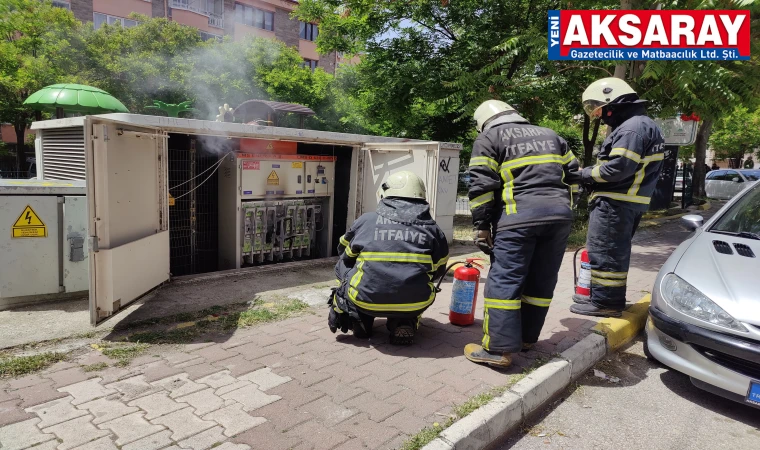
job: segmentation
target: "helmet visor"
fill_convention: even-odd
[[[607,104],[607,102],[600,101],[596,100],[587,100],[583,102],[584,112],[592,118],[596,117],[595,116],[595,112]]]

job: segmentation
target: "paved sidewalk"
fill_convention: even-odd
[[[310,314],[280,322],[236,331],[233,335],[206,337],[203,342],[171,347],[155,347],[126,367],[113,367],[86,373],[81,366],[113,362],[94,349],[75,360],[59,363],[40,374],[0,382],[0,447],[4,449],[101,449],[146,450],[166,448],[215,449],[398,449],[408,437],[435,422],[445,422],[452,406],[508,381],[508,376],[566,349],[590,333],[595,321],[568,313],[573,290],[572,253],[565,254],[556,293],[541,338],[532,351],[515,356],[514,367],[505,372],[469,363],[462,354],[465,343],[479,342],[482,335],[482,285],[476,324],[465,329],[449,325],[447,317],[451,283],[445,283],[439,299],[425,315],[416,345],[408,347],[390,346],[383,320],[376,321],[376,337],[364,342],[347,335],[330,333],[326,326],[326,309],[318,308]],[[672,223],[656,229],[644,230],[637,236],[629,279],[628,301],[635,301],[651,289],[655,275],[674,247],[688,235]]]

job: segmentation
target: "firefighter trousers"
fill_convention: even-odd
[[[557,222],[557,223],[527,226],[498,232],[495,237],[490,269],[484,291],[484,334],[482,345],[485,349],[494,352],[515,353],[521,350],[523,343],[533,343],[537,342],[552,299],[571,226],[571,222]]]
[[[626,207],[617,202],[601,197],[595,200],[591,206],[586,246],[590,262],[591,274],[591,303],[596,307],[623,310],[626,302],[626,288],[631,252],[631,242],[640,221],[643,213]]]

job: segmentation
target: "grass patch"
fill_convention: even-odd
[[[144,343],[138,343],[136,344],[122,345],[115,347],[110,347],[102,348],[102,353],[106,356],[117,361],[117,366],[122,367],[129,365],[132,360],[146,351],[151,345]]]
[[[454,240],[473,241],[473,227],[472,220],[471,216],[463,215],[455,215],[453,223],[454,226],[453,237]]]
[[[11,377],[16,377],[30,374],[41,370],[55,363],[65,359],[66,355],[62,353],[48,352],[29,356],[7,357],[0,357],[0,378]]]
[[[543,358],[538,358],[528,367],[524,369],[522,373],[511,375],[509,381],[504,385],[492,389],[477,395],[469,399],[465,402],[459,405],[454,405],[452,409],[453,413],[443,425],[437,423],[425,428],[404,442],[400,450],[419,450],[432,441],[444,430],[452,425],[458,420],[470,414],[479,408],[487,404],[495,398],[501,395],[533,371],[542,365],[547,361]]]
[[[107,363],[103,362],[99,363],[89,365],[83,366],[82,367],[83,371],[86,372],[96,372],[108,368],[109,366]]]
[[[235,327],[246,327],[261,323],[271,322],[283,320],[309,308],[308,304],[300,300],[294,299],[290,299],[283,302],[279,302],[272,304],[265,304],[242,312],[238,314],[236,320],[230,321],[222,324]]]

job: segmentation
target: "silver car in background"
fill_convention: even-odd
[[[705,180],[705,189],[707,197],[715,199],[722,199],[726,200],[730,199],[760,179],[760,170],[750,169],[721,169],[715,170],[708,173]]]
[[[692,384],[702,389],[756,407],[760,408],[760,291],[758,281],[760,277],[760,182],[755,182],[723,207],[704,226],[702,217],[697,215],[684,216],[684,223],[695,232],[675,250],[660,270],[652,291],[652,299],[646,329],[645,351],[648,356],[691,377]]]

